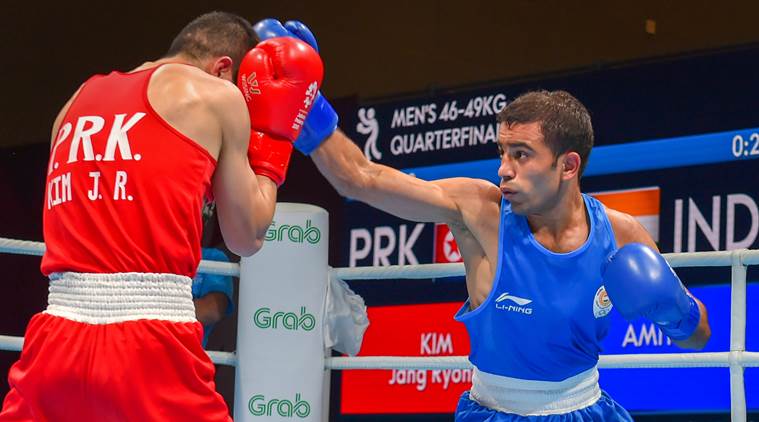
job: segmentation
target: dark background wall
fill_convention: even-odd
[[[506,79],[571,69],[598,67],[613,63],[749,43],[759,41],[759,29],[754,18],[759,14],[759,1],[678,0],[601,1],[519,0],[489,1],[474,0],[364,1],[165,1],[116,3],[77,0],[45,3],[22,1],[4,3],[0,28],[0,93],[0,146],[44,142],[49,135],[50,122],[71,93],[92,73],[130,69],[165,52],[173,35],[192,18],[208,10],[220,9],[235,12],[253,21],[272,16],[282,19],[299,19],[307,23],[318,36],[327,72],[323,92],[333,98],[356,95],[361,98],[383,96]],[[656,34],[646,33],[646,19],[655,20]]]

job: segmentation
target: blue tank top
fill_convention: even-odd
[[[616,247],[614,235],[603,205],[594,198],[583,194],[590,225],[588,240],[579,248],[569,253],[552,253],[537,242],[528,225],[526,217],[513,213],[508,202],[502,200],[499,236],[498,264],[491,293],[479,307],[470,312],[468,300],[456,315],[456,319],[464,323],[469,334],[471,350],[469,359],[479,370],[493,374],[528,380],[560,381],[596,366],[601,348],[601,340],[607,335],[611,304],[602,285],[601,270],[603,262]]]

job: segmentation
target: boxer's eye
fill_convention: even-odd
[[[528,154],[524,151],[522,150],[518,150],[513,153],[513,155],[514,159],[519,160],[528,157]]]

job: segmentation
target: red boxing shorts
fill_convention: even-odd
[[[209,421],[231,421],[225,402],[215,389],[213,364],[201,346],[202,326],[195,320],[190,278],[176,275],[131,273],[117,274],[87,274],[65,273],[51,276],[48,310],[34,316],[28,325],[21,357],[11,368],[8,378],[11,389],[4,401],[0,421],[74,421],[97,420],[120,421],[178,420]]]

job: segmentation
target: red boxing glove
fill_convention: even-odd
[[[246,54],[241,62],[238,79],[238,86],[243,93],[249,111],[252,129],[262,134],[252,134],[248,155],[252,167],[255,172],[269,177],[280,186],[284,181],[293,141],[298,137],[320,87],[323,75],[323,65],[317,52],[306,43],[291,37],[277,37],[260,43]]]
[[[323,77],[323,65],[317,52],[307,44],[292,37],[278,37],[263,41],[245,55],[241,62],[238,79],[238,86],[243,92],[249,111],[252,128],[270,135],[286,138],[293,141],[298,137],[302,124],[311,108]]]
[[[271,179],[280,187],[284,182],[289,163],[293,145],[289,140],[283,139],[277,139],[258,131],[252,130],[248,150],[248,157],[251,167],[257,175],[265,176]]]

